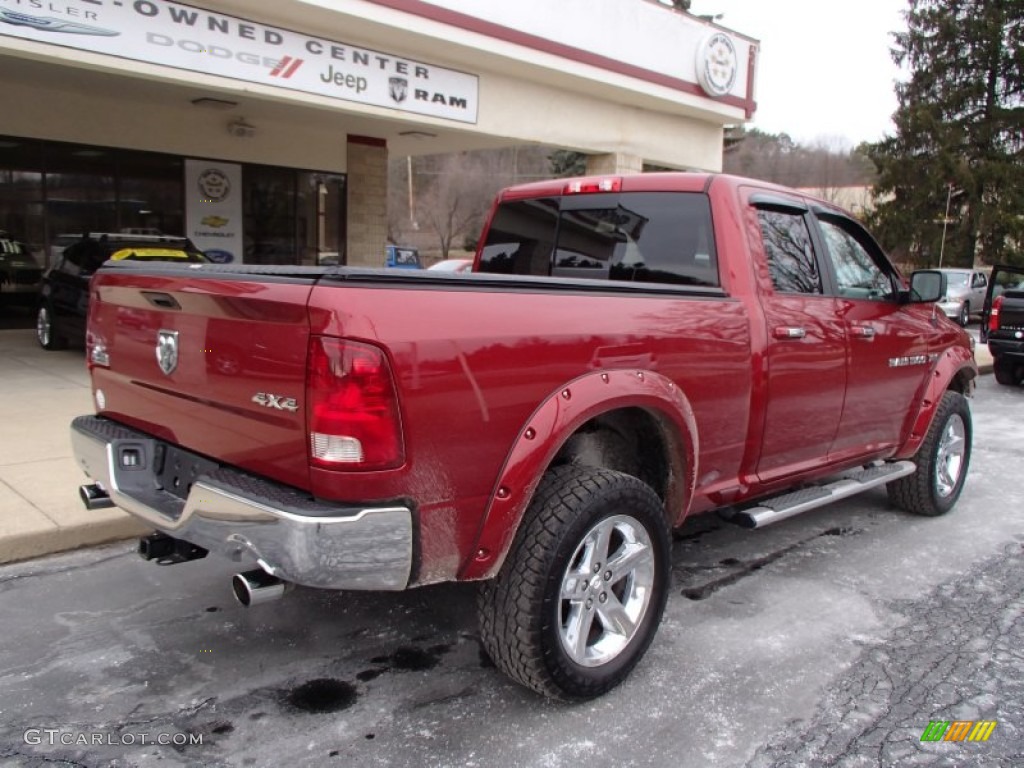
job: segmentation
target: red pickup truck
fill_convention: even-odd
[[[652,642],[670,587],[670,532],[691,515],[715,510],[754,528],[884,483],[894,504],[916,513],[938,516],[955,505],[968,471],[972,429],[967,401],[977,372],[968,336],[931,304],[945,292],[941,273],[917,272],[905,284],[864,228],[835,206],[780,187],[725,175],[650,174],[550,181],[508,189],[498,196],[470,274],[318,268],[110,263],[92,281],[87,347],[96,411],[71,425],[75,456],[93,482],[80,490],[88,507],[117,505],[157,529],[139,543],[142,556],[169,564],[217,553],[259,566],[234,578],[235,593],[244,605],[280,595],[288,584],[347,590],[399,590],[447,580],[478,580],[481,641],[500,669],[548,696],[577,700],[600,695],[624,679]]]

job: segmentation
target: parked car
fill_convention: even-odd
[[[385,265],[387,268],[410,269],[422,269],[422,263],[416,248],[393,245],[386,245],[386,258]]]
[[[89,295],[89,283],[92,275],[106,260],[123,261],[163,261],[181,263],[205,263],[209,261],[187,238],[168,236],[152,236],[117,233],[96,233],[81,235],[77,241],[65,247],[57,261],[45,274],[37,288],[39,298],[36,323],[37,340],[44,349],[50,350],[62,348],[68,345],[80,346],[84,344]]]
[[[118,505],[158,531],[140,541],[140,555],[167,565],[217,554],[254,564],[232,581],[237,599],[247,606],[283,596],[288,583],[339,590],[400,590],[446,581],[477,581],[481,644],[499,670],[540,693],[563,699],[590,699],[619,684],[647,651],[672,588],[671,530],[695,514],[719,511],[741,526],[756,529],[872,488],[886,487],[891,503],[917,515],[938,516],[953,509],[967,476],[973,440],[969,398],[978,372],[967,331],[934,316],[946,277],[935,270],[913,273],[906,291],[882,250],[855,219],[827,202],[764,182],[718,174],[663,174],[547,180],[501,192],[481,240],[472,281],[453,274],[344,268],[174,267],[110,262],[94,276],[88,360],[96,410],[71,424],[73,452],[91,482],[79,490],[88,508]],[[226,347],[237,351],[237,365],[217,371],[206,352]],[[139,326],[125,327],[127,311],[139,314]],[[161,594],[174,600],[179,589],[165,584]]]
[[[31,305],[31,300],[38,293],[43,273],[43,269],[35,259],[25,243],[9,235],[5,231],[0,231],[0,297],[4,303],[21,300]]]
[[[440,271],[456,273],[464,273],[472,271],[473,259],[448,259],[436,263],[430,266],[427,270],[436,271]]]
[[[982,270],[962,269],[941,269],[940,271],[947,276],[947,290],[938,305],[947,316],[955,320],[962,326],[967,326],[972,315],[976,314],[981,315],[989,282],[987,274]]]
[[[998,384],[1019,387],[1024,380],[1024,268],[1000,265],[993,268],[983,313],[981,335],[982,341],[986,341],[993,360],[993,371]]]

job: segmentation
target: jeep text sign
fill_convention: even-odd
[[[472,75],[365,48],[311,36],[165,0],[64,0],[58,4],[41,0],[0,0],[0,35],[9,36],[335,98],[356,103],[475,124],[478,110],[478,77]]]

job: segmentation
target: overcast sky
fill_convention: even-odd
[[[761,41],[757,81],[757,110],[752,126],[771,133],[784,132],[802,143],[830,142],[841,136],[852,146],[862,141],[875,141],[894,131],[890,118],[897,105],[892,85],[899,71],[889,55],[893,42],[891,32],[906,28],[901,12],[907,7],[907,0],[859,0],[850,3],[833,0],[693,0],[691,10],[693,14],[724,14],[718,23]]]

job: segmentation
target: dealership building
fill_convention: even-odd
[[[0,0],[0,229],[28,244],[44,262],[67,239],[85,232],[184,233],[217,261],[315,265],[328,253],[351,265],[381,266],[387,229],[387,158],[537,143],[581,151],[593,173],[636,172],[648,163],[669,168],[719,170],[724,127],[750,119],[755,109],[756,41],[653,0],[294,0],[206,0],[189,4],[157,0]]]

